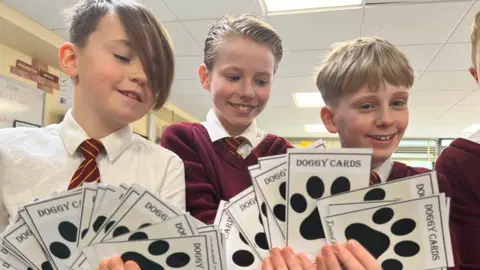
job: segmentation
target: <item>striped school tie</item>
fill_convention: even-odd
[[[372,170],[370,174],[370,186],[378,184],[381,182],[379,175],[374,171]]]
[[[237,138],[232,137],[228,137],[224,139],[224,144],[228,151],[238,158],[243,158],[237,151],[239,147],[245,140],[245,138],[243,137],[235,137]]]
[[[81,152],[85,159],[80,165],[77,169],[72,178],[68,186],[68,190],[74,189],[81,186],[85,182],[100,182],[100,174],[96,160],[96,158],[99,154],[105,150],[104,146],[99,140],[93,139],[89,139],[81,143],[80,148]]]

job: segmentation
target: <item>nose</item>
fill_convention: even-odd
[[[148,79],[148,78],[144,70],[143,66],[141,62],[137,57],[129,66],[128,75],[129,80],[143,86],[147,83]]]
[[[389,107],[390,106],[383,106],[378,112],[376,120],[376,125],[378,126],[382,126],[386,127],[390,126],[394,123],[394,119],[392,115],[392,113]]]
[[[240,97],[247,99],[250,99],[254,97],[255,95],[255,87],[254,80],[252,79],[248,79],[244,81],[244,82],[239,93]]]

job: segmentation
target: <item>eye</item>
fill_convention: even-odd
[[[236,75],[227,75],[228,80],[234,82],[238,81],[240,80],[240,76]]]
[[[270,82],[267,80],[265,80],[261,79],[263,80],[258,80],[256,81],[257,85],[262,86],[264,86],[268,84]]]
[[[120,61],[124,63],[130,63],[130,59],[126,57],[121,56],[116,54],[113,54],[115,58],[116,58]]]
[[[359,108],[362,110],[371,110],[375,108],[376,106],[374,104],[368,103],[366,104],[362,104]]]
[[[406,105],[407,103],[407,101],[405,100],[396,100],[392,102],[392,105],[396,107],[402,107]]]

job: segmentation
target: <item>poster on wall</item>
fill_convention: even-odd
[[[60,79],[60,104],[67,109],[73,108],[72,107],[73,101],[73,97],[74,85],[72,79],[64,74],[61,74]]]
[[[20,127],[28,127],[39,128],[42,126],[34,124],[18,120],[14,120],[13,123],[13,127],[17,128]]]
[[[6,76],[4,75],[0,75],[0,128],[12,128],[15,120],[21,121],[35,125],[41,126],[43,122],[44,104],[45,92],[35,87]]]

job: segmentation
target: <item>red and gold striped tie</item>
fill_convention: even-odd
[[[242,157],[237,151],[239,147],[245,140],[245,138],[243,137],[235,137],[237,138],[232,137],[228,137],[224,139],[226,149],[235,156],[239,158],[243,158]]]
[[[105,149],[103,145],[99,140],[93,139],[89,139],[80,144],[80,149],[85,159],[80,165],[77,169],[72,178],[68,186],[68,190],[74,189],[81,186],[85,182],[100,182],[100,174],[96,160],[96,157]]]
[[[379,176],[376,172],[372,170],[370,174],[370,186],[372,185],[379,184],[381,181]]]

